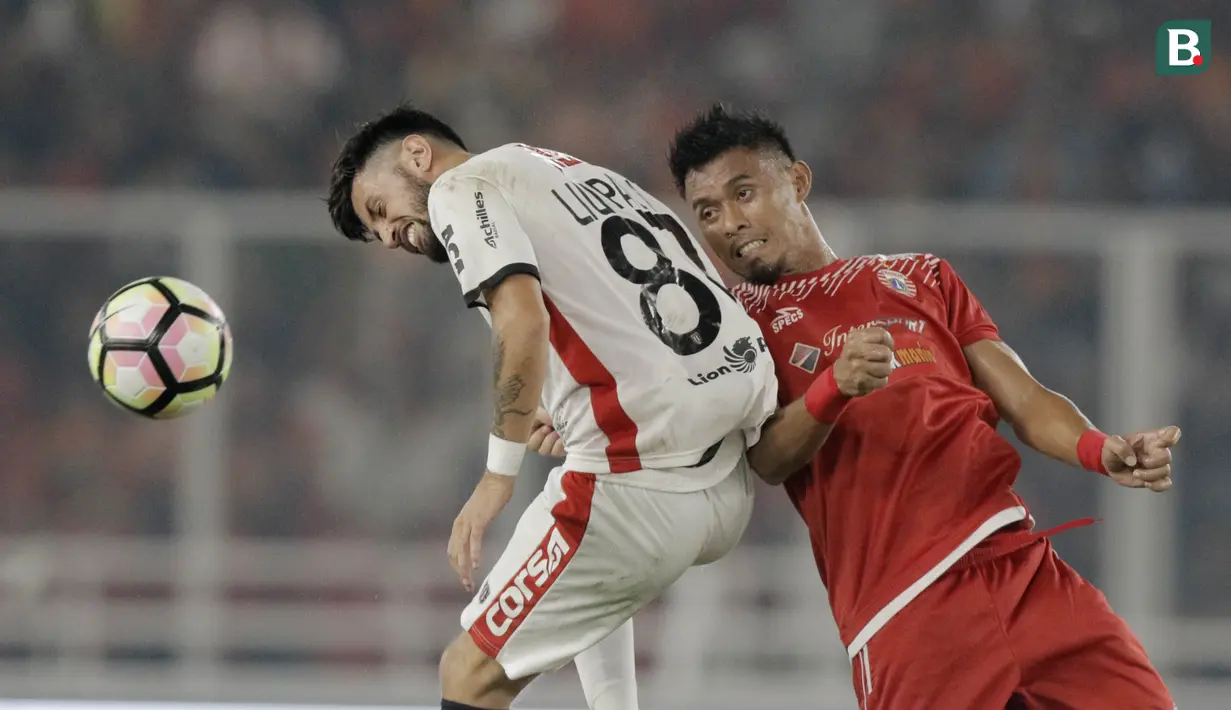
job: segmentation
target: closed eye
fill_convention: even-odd
[[[370,198],[365,205],[372,219],[384,219],[386,215],[385,209],[386,209],[385,203],[381,200],[374,198]]]

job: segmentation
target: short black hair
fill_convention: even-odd
[[[460,137],[451,127],[431,114],[408,105],[401,105],[376,119],[363,124],[344,145],[332,168],[327,204],[334,228],[350,240],[367,241],[370,237],[352,205],[352,192],[354,176],[362,169],[377,150],[390,143],[401,140],[411,134],[427,135],[450,142],[466,151],[466,146]]]
[[[690,172],[701,168],[731,149],[740,148],[778,150],[793,162],[795,155],[782,125],[757,111],[729,111],[722,103],[716,103],[678,131],[672,141],[669,152],[669,165],[677,190],[683,196],[685,180]]]

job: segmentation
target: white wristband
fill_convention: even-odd
[[[526,451],[526,444],[512,442],[490,434],[486,467],[488,472],[499,475],[510,476],[517,476]]]

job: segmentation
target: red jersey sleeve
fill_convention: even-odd
[[[998,329],[987,312],[947,261],[942,259],[938,266],[938,278],[940,291],[947,310],[948,327],[957,338],[960,345],[964,347],[984,339],[1000,340]]]

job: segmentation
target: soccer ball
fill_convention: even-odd
[[[109,297],[97,314],[91,327],[88,354],[91,375],[112,402],[125,409],[150,418],[169,419],[188,414],[213,397],[228,377],[233,355],[232,337],[224,315],[215,302],[201,289],[180,279],[165,276],[141,279],[124,286]]]

